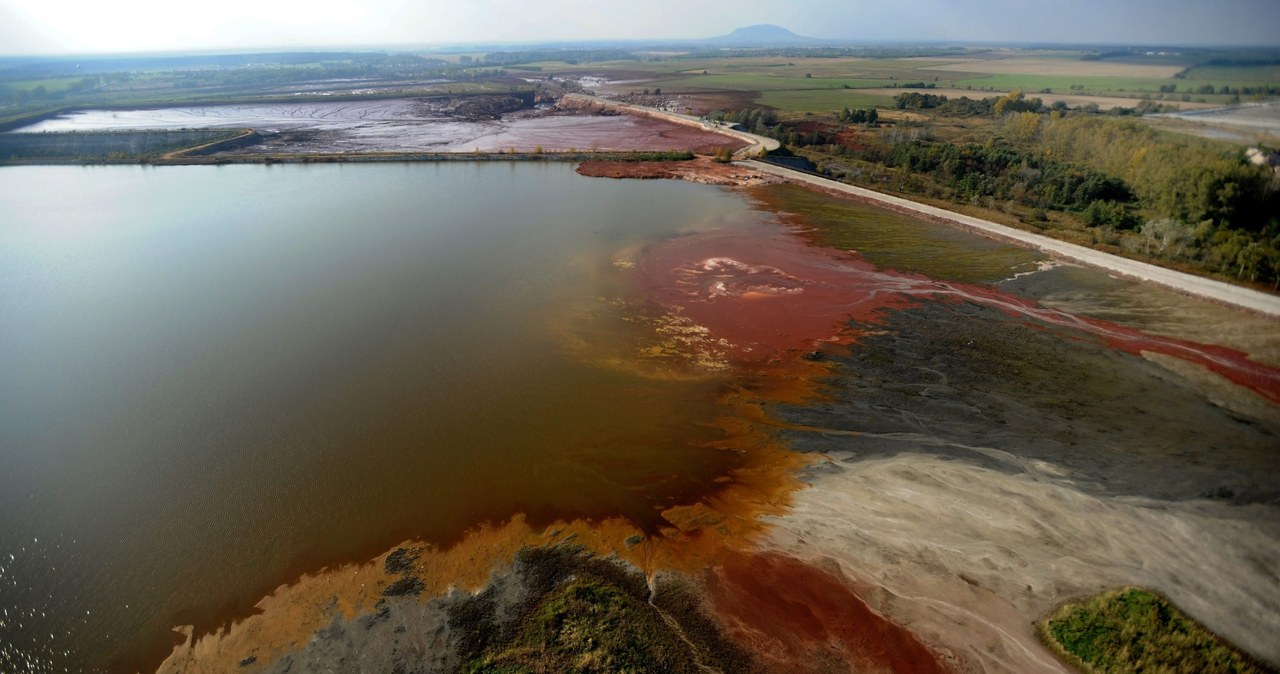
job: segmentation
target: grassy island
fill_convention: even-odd
[[[1106,593],[1083,602],[1063,606],[1038,625],[1041,637],[1061,658],[1084,672],[1095,673],[1157,672],[1196,674],[1259,673],[1275,671],[1261,665],[1184,614],[1163,597],[1139,588],[1126,588]]]

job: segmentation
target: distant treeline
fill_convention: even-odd
[[[849,47],[775,47],[753,48],[700,48],[675,56],[667,57],[676,60],[694,60],[710,58],[763,57],[812,58],[898,58],[958,56],[970,53],[968,49],[956,47],[881,46]]]
[[[0,80],[17,80],[107,73],[167,70],[201,70],[246,67],[293,66],[321,63],[367,63],[407,57],[416,59],[420,57],[372,52],[284,52],[280,53],[216,54],[168,56],[42,57],[0,57]]]
[[[562,61],[572,64],[619,60],[639,60],[632,52],[619,49],[543,49],[541,50],[506,51],[491,52],[478,59],[479,64],[503,66],[543,61]]]

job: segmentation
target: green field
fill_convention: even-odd
[[[957,80],[957,85],[962,87],[971,86],[975,89],[989,89],[995,91],[1021,90],[1030,94],[1047,88],[1056,93],[1093,93],[1098,94],[1140,92],[1158,93],[1160,86],[1178,82],[1178,80],[1163,78],[1151,78],[1010,74],[994,74]],[[1179,87],[1184,93],[1187,85],[1180,83]],[[1082,88],[1072,89],[1073,85]]]
[[[1188,70],[1183,75],[1183,80],[1193,80],[1199,82],[1210,81],[1215,84],[1250,83],[1280,83],[1280,65],[1257,66],[1199,66]]]
[[[674,79],[655,82],[665,90],[677,91],[692,89],[702,90],[709,89],[722,89],[744,91],[769,91],[815,89],[865,88],[887,86],[883,80],[806,77],[802,75],[798,77],[773,75],[743,74],[724,75],[710,74],[708,75]]]

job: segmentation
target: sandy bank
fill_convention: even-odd
[[[751,166],[759,171],[823,189],[839,192],[853,197],[969,229],[990,237],[1008,241],[1039,250],[1048,254],[1173,289],[1177,291],[1280,318],[1280,298],[1250,289],[1192,275],[1129,259],[932,206],[807,174],[764,162],[750,161]]]
[[[862,595],[872,607],[917,633],[926,643],[966,663],[973,672],[1070,672],[1037,640],[1031,623],[1061,601],[1129,583],[1157,588],[1210,628],[1274,663],[1280,655],[1270,636],[1280,631],[1280,591],[1262,560],[1278,558],[1280,547],[1273,526],[1262,526],[1268,506],[1249,506],[1247,514],[1225,504],[1196,501],[1174,504],[1133,499],[1098,498],[1080,493],[1046,474],[1013,475],[927,455],[910,454],[888,459],[860,461],[851,456],[835,457],[798,498],[792,513],[774,520],[773,547],[816,564],[835,564],[845,574],[869,587]]]

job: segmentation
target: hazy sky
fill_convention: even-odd
[[[711,37],[755,23],[776,23],[803,35],[858,40],[929,40],[1280,45],[1280,0],[924,0],[752,0],[748,2],[701,2],[681,0],[217,0],[0,0],[0,54],[129,52],[137,51],[445,43],[449,42]]]

